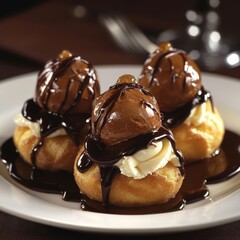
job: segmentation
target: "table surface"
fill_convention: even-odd
[[[131,20],[150,35],[155,37],[160,32],[170,28],[183,29],[186,23],[184,16],[185,11],[192,7],[192,0],[184,1],[186,5],[180,5],[181,1],[168,0],[163,3],[159,3],[160,1],[149,0],[147,4],[127,5],[123,5],[122,1],[105,1],[105,4],[89,3],[89,1],[55,1],[38,1],[34,4],[29,2],[31,5],[10,11],[0,12],[0,80],[17,75],[34,71],[39,71],[45,62],[49,59],[54,58],[62,49],[68,49],[80,55],[95,65],[116,64],[143,64],[144,59],[138,56],[122,51],[114,42],[106,31],[97,20],[97,14],[106,11],[116,11],[127,16]],[[15,217],[0,211],[0,240],[9,239],[50,239],[54,237],[58,239],[95,239],[101,237],[105,239],[112,239],[114,234],[95,234],[88,232],[76,232],[52,227],[32,222]],[[229,239],[240,239],[240,221],[208,229],[171,234],[157,235],[151,235],[151,239],[216,239],[220,240]],[[239,22],[238,3],[236,0],[230,5],[223,3],[220,4],[219,11],[223,19],[220,26],[221,31],[227,35],[232,35],[237,39],[238,37],[234,29],[237,29]],[[204,71],[216,73],[240,79],[240,67],[232,69],[222,67],[214,70],[202,69]],[[80,9],[79,4],[87,6],[87,14],[83,17],[76,17],[75,12]],[[134,239],[146,239],[146,236],[130,235]],[[124,234],[119,237],[127,238]],[[173,8],[173,4],[180,4]],[[14,4],[14,0],[8,3]]]

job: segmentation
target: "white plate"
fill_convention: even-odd
[[[0,200],[0,210],[19,217],[33,221],[63,228],[96,232],[133,233],[159,233],[184,231],[209,227],[240,220],[240,209],[239,205],[240,193],[240,174],[227,181],[209,186],[212,199],[204,200],[188,205],[181,211],[157,214],[137,215],[114,215],[80,211],[78,203],[71,203],[62,201],[60,196],[51,194],[45,194],[30,190],[19,185],[7,177],[7,174],[3,171],[0,175],[0,187],[1,191]],[[20,110],[25,100],[32,97],[34,93],[36,81],[36,73],[26,74],[0,83],[0,144],[12,135],[14,128],[13,118]],[[240,133],[240,96],[239,92],[240,88],[240,81],[231,78],[209,74],[203,74],[203,81],[205,88],[211,91],[214,97],[214,101],[223,117],[227,127],[231,130]],[[118,66],[98,66],[97,68],[102,90],[105,91],[110,85],[114,84],[121,74],[129,73],[138,76],[140,71],[140,66]]]

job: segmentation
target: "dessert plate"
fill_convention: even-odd
[[[59,195],[40,193],[26,188],[18,184],[9,177],[6,169],[0,164],[0,187],[1,191],[0,200],[0,210],[16,216],[36,222],[67,229],[96,232],[115,233],[156,233],[177,232],[210,227],[215,226],[234,221],[240,220],[240,210],[239,206],[240,192],[240,173],[226,181],[220,183],[209,185],[210,193],[210,198],[186,206],[183,210],[179,211],[157,214],[133,215],[122,215],[104,214],[91,212],[81,211],[78,203],[68,202],[63,201]],[[24,102],[29,98],[33,98],[37,76],[37,73],[31,73],[9,79],[0,83],[0,145],[13,134],[14,126],[13,118],[21,109]],[[216,105],[223,117],[227,128],[240,134],[240,97],[239,93],[240,85],[240,81],[232,78],[216,75],[203,73],[203,83],[206,89],[211,90]],[[142,67],[134,65],[110,65],[96,67],[100,81],[102,93],[115,83],[119,76],[126,73],[135,75],[137,78]]]

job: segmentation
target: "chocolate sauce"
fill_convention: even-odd
[[[160,213],[174,211],[181,210],[185,207],[186,203],[186,201],[182,198],[181,194],[176,194],[175,198],[171,199],[167,202],[162,204],[155,205],[143,207],[131,207],[133,208],[125,207],[117,207],[109,205],[105,205],[99,202],[92,200],[87,197],[83,195],[81,201],[81,209],[86,211],[90,211],[103,213],[120,214],[126,214],[130,215],[154,213]]]
[[[84,153],[89,160],[100,165],[107,166],[111,166],[118,162],[123,156],[127,156],[132,155],[138,151],[147,147],[154,142],[160,141],[164,138],[167,138],[171,143],[177,157],[179,157],[181,163],[183,163],[183,158],[180,152],[176,150],[174,139],[171,131],[163,127],[158,130],[149,132],[121,142],[114,144],[110,145],[106,145],[100,140],[96,138],[91,134],[87,135],[85,146],[85,153]],[[78,168],[80,172],[84,172],[87,168],[81,164],[83,166]],[[183,169],[181,169],[182,173],[183,175]]]
[[[163,116],[163,120],[164,124],[170,128],[175,127],[182,123],[183,122],[188,118],[190,114],[192,109],[196,106],[201,104],[205,102],[209,99],[211,102],[212,108],[213,110],[213,103],[211,94],[202,87],[201,86],[201,91],[200,89],[195,97],[195,98],[186,104],[180,107],[179,107],[173,111],[169,112],[166,112],[162,111]]]
[[[61,128],[65,129],[66,133],[72,138],[76,145],[79,145],[86,135],[90,127],[90,114],[72,114],[64,115],[52,113],[44,109],[39,107],[37,103],[33,99],[29,99],[31,100],[26,101],[23,107],[22,112],[23,117],[30,121],[39,123],[40,127],[40,136],[38,144],[32,149],[31,159],[33,166],[36,166],[36,155],[39,150],[43,144],[45,138],[55,131]]]
[[[187,204],[201,200],[209,196],[210,194],[206,184],[210,184],[223,181],[239,173],[240,169],[240,135],[227,130],[222,144],[218,151],[216,151],[212,157],[190,163],[185,165],[185,178],[182,186],[176,197],[165,204],[156,205],[148,207],[136,208],[120,208],[109,206],[105,206],[98,202],[89,199],[85,196],[81,195],[72,175],[72,174],[63,171],[59,172],[49,172],[36,169],[24,162],[20,156],[13,143],[12,139],[7,140],[1,147],[1,158],[11,177],[18,182],[25,186],[38,191],[52,193],[57,193],[62,194],[64,200],[71,201],[81,202],[81,207],[83,210],[99,212],[123,214],[135,214],[158,213],[183,209],[186,202]]]

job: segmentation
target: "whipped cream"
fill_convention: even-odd
[[[205,102],[196,106],[192,109],[190,114],[189,117],[183,122],[187,125],[191,125],[198,126],[202,124],[210,118],[212,110],[211,101],[209,100]]]
[[[175,166],[180,167],[181,165],[179,159],[175,154],[172,147],[171,143],[168,139],[164,139],[161,141],[155,142],[145,149],[143,149],[130,156],[125,156],[121,159],[115,164],[120,170],[122,174],[128,177],[131,177],[135,179],[139,179],[143,178],[149,174],[151,174],[160,168],[163,168],[170,160]]]
[[[15,118],[15,123],[17,126],[24,127],[28,127],[32,132],[34,136],[39,137],[40,137],[40,127],[39,123],[30,121],[23,117],[23,116],[20,112]],[[59,136],[66,135],[66,131],[62,128],[60,128],[49,135],[47,136],[48,138],[53,137]]]

